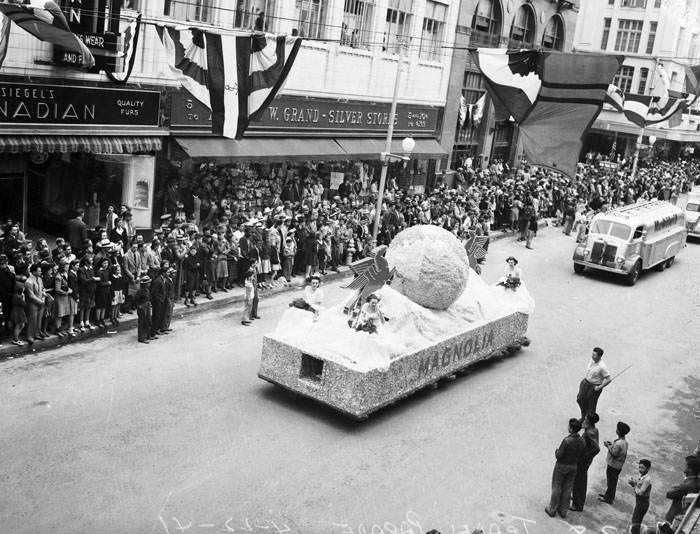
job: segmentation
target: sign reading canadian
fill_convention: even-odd
[[[158,126],[160,93],[156,91],[53,85],[0,83],[0,123],[23,124],[123,125]]]

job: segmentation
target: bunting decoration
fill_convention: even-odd
[[[7,53],[11,28],[11,20],[7,17],[3,15],[0,15],[0,18],[2,18],[2,23],[0,27],[0,69],[4,62]]]
[[[644,128],[646,123],[646,119],[649,112],[649,108],[653,97],[649,95],[627,94],[624,101],[624,115],[628,120],[640,128]]]
[[[282,87],[291,69],[301,44],[301,39],[297,37],[281,36],[257,32],[241,36],[206,33],[206,42],[208,71],[207,84],[209,91],[212,114],[212,132],[230,138],[240,139],[251,120],[257,120]]]
[[[620,89],[616,85],[610,84],[608,88],[604,102],[612,106],[616,111],[620,112],[624,112],[624,95]]]
[[[171,27],[161,26],[156,26],[157,33],[165,50],[169,67],[176,80],[198,101],[210,108],[210,102],[209,91],[207,87],[207,79],[208,75],[206,47],[204,35],[200,30],[179,31]]]
[[[589,129],[600,112],[610,84],[624,58],[620,56],[571,53],[552,53],[535,50],[480,49],[472,50],[473,57],[485,79],[485,85],[496,109],[496,118],[512,116],[519,126],[520,136],[525,154],[533,164],[553,169],[573,177],[585,134]]]
[[[141,19],[142,15],[140,12],[135,19],[131,21],[123,33],[124,44],[123,59],[124,72],[119,75],[106,71],[105,72],[108,78],[114,82],[126,84],[133,70],[139,38],[141,26]]]
[[[472,116],[472,121],[475,126],[479,125],[483,117],[484,113],[486,98],[486,93],[484,93],[477,101],[474,105],[474,108]]]
[[[0,3],[0,12],[24,30],[41,40],[60,46],[72,52],[82,55],[82,66],[89,69],[95,65],[94,56],[81,39],[70,30],[68,23],[59,6],[54,1],[38,1],[31,4],[22,4]]]

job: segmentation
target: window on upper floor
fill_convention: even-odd
[[[621,0],[621,7],[640,8],[646,8],[646,1],[648,0]]]
[[[297,25],[295,29],[299,36],[314,39],[321,39],[325,37],[325,28],[327,12],[327,0],[296,0],[295,13],[295,17]]]
[[[383,37],[383,50],[396,53],[401,42],[407,42],[410,36],[413,7],[413,0],[389,0],[386,15],[386,22],[385,31]]]
[[[274,32],[276,27],[275,11],[277,0],[236,0],[234,23],[234,27],[261,31]]]
[[[445,27],[447,16],[447,5],[431,0],[426,0],[425,14],[423,20],[419,56],[422,58],[432,60],[439,60],[442,53],[442,49]]]
[[[654,4],[654,8],[660,8],[662,3],[662,0],[655,0]]]
[[[165,0],[164,5],[164,15],[183,21],[192,21],[212,23],[214,18],[213,0]]]
[[[646,90],[646,87],[648,79],[649,69],[643,66],[640,70],[640,78],[638,88],[638,94],[644,94]]]
[[[479,0],[473,19],[472,26],[472,32],[470,41],[470,45],[475,46],[498,47],[500,44],[500,39],[502,28],[502,15],[499,0]]]
[[[534,44],[535,24],[535,17],[532,8],[528,5],[522,5],[517,12],[512,24],[510,35],[511,43],[523,47],[530,47]]]
[[[608,0],[608,5],[614,5],[615,1],[616,0]]]
[[[646,50],[646,54],[653,54],[654,47],[656,34],[658,23],[655,21],[650,21],[650,28],[648,37]]]
[[[618,32],[616,38],[615,47],[615,51],[638,53],[643,25],[643,21],[639,20],[619,20]]]
[[[679,85],[678,76],[678,72],[672,72],[670,80],[670,89],[675,91],[679,91],[681,88]]]
[[[545,29],[542,42],[542,47],[555,50],[562,50],[564,41],[564,28],[560,15],[554,15],[549,21]]]
[[[344,0],[343,20],[341,28],[340,46],[350,46],[354,48],[368,48],[368,44],[372,42],[372,27],[374,7],[374,0]]]
[[[675,54],[677,57],[681,55],[681,51],[682,45],[685,39],[685,28],[680,28],[678,34],[675,49]]]
[[[623,93],[627,93],[631,92],[632,86],[632,82],[634,74],[634,67],[628,66],[623,65],[613,79],[613,85],[617,86]]]
[[[699,33],[694,33],[691,37],[691,41],[689,46],[688,57],[689,60],[693,60],[697,58],[699,46]]]
[[[611,18],[604,18],[604,24],[603,33],[601,43],[601,50],[605,51],[607,49],[609,38],[611,27]]]

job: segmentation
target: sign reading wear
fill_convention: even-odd
[[[0,83],[0,123],[21,124],[72,125],[83,125],[158,126],[159,118],[160,93],[155,91],[55,85]]]
[[[109,33],[102,34],[92,33],[76,33],[76,35],[90,48],[95,60],[95,70],[108,70],[112,71],[116,69],[117,59],[117,43],[119,34]],[[53,48],[53,59],[56,64],[67,66],[81,67],[83,63],[83,56],[56,45]]]
[[[390,103],[378,103],[354,102],[342,103],[335,100],[311,100],[287,96],[282,96],[275,99],[265,111],[259,121],[252,121],[247,131],[254,132],[269,132],[294,130],[298,136],[301,131],[308,130],[306,134],[362,132],[374,131],[385,132],[389,123]],[[186,92],[175,92],[172,97],[171,120],[171,127],[199,129],[210,128],[211,118],[210,110]],[[399,104],[394,129],[395,133],[407,132],[412,134],[421,133],[432,134],[437,130],[439,109],[435,108]]]

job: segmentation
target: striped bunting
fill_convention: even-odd
[[[31,152],[64,153],[82,152],[100,154],[124,154],[160,151],[162,147],[162,138],[154,136],[116,136],[112,137],[106,136],[12,136],[0,136],[0,153],[11,153],[15,154]]]
[[[652,97],[647,95],[627,94],[625,98],[624,107],[624,115],[628,120],[640,128],[644,128],[652,99]]]

